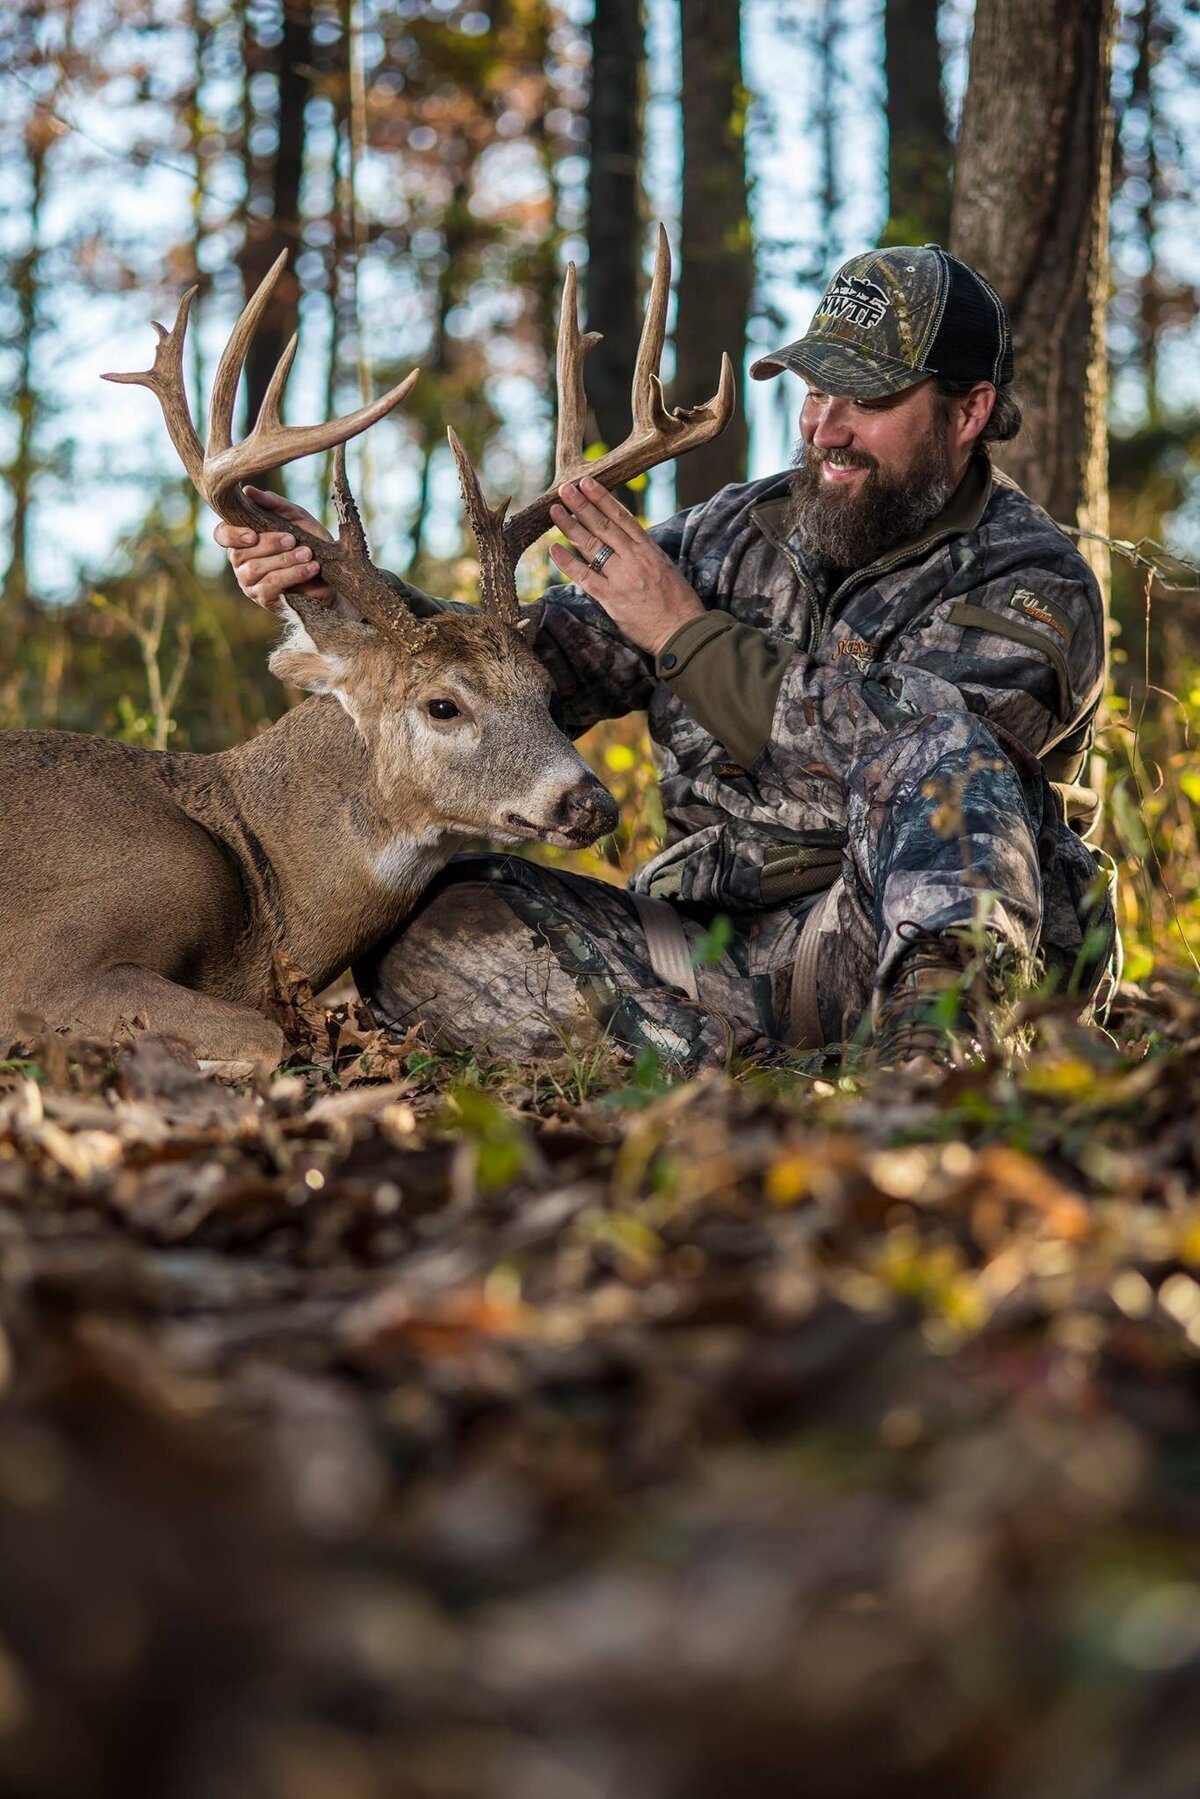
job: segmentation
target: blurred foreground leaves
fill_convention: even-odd
[[[1123,995],[1122,1048],[1049,1020],[1024,1072],[949,1073],[937,1087],[802,1068],[667,1081],[621,1062],[516,1067],[437,1057],[417,1039],[388,1047],[348,1005],[327,1012],[281,969],[304,1059],[260,1087],[204,1078],[181,1050],[148,1036],[114,1047],[51,1041],[12,1046],[0,1069],[0,1791],[22,1795],[419,1799],[706,1799],[730,1793],[1191,1795],[1200,1758],[1193,1694],[1200,1659],[1200,997],[1181,977]]]

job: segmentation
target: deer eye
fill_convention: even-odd
[[[437,720],[445,721],[460,716],[460,710],[452,701],[445,699],[433,699],[428,702],[427,709],[430,716]]]

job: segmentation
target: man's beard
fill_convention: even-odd
[[[838,569],[853,570],[866,566],[888,547],[915,536],[944,508],[953,490],[953,473],[946,441],[935,423],[917,445],[906,473],[901,478],[884,475],[874,458],[855,450],[823,451],[812,445],[799,444],[791,484],[790,526],[808,552],[822,564]],[[846,491],[823,478],[820,465],[827,455],[844,466],[861,467],[869,471]]]

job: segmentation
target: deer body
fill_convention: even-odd
[[[307,700],[250,743],[210,756],[150,751],[66,733],[0,734],[0,817],[20,823],[20,848],[0,865],[0,915],[9,922],[0,951],[0,1038],[31,1013],[56,1026],[103,1035],[139,1014],[155,1028],[183,1035],[207,1058],[279,1059],[283,1035],[259,1012],[270,992],[276,950],[322,986],[397,925],[464,836],[585,843],[616,823],[614,803],[549,717],[546,675],[514,631],[453,615],[435,623],[428,648],[410,659],[401,681],[375,641],[323,656],[298,631],[273,660],[278,672],[313,683],[345,682],[341,692]],[[470,708],[473,718],[425,725],[429,693]]]
[[[244,308],[215,373],[204,447],[191,420],[182,374],[190,292],[146,372],[107,377],[150,387],[160,402],[170,436],[193,483],[225,523],[271,526],[239,485],[300,456],[332,447],[339,538],[327,543],[296,527],[294,536],[318,553],[334,603],[294,595],[287,636],[270,661],[280,678],[315,694],[255,741],[213,756],[147,751],[67,733],[0,733],[0,1042],[32,1018],[102,1038],[136,1018],[190,1042],[202,1058],[276,1062],[286,1047],[281,1030],[264,1013],[278,951],[320,988],[400,923],[424,887],[464,837],[586,845],[617,824],[616,804],[550,718],[551,680],[524,638],[513,570],[520,554],[546,530],[558,485],[585,470],[611,487],[718,434],[732,413],[733,382],[727,357],[715,400],[681,414],[666,410],[656,372],[663,344],[671,269],[662,231],[634,386],[634,427],[627,441],[594,463],[585,460],[582,360],[596,338],[577,329],[574,267],[568,268],[559,338],[559,414],[554,484],[505,523],[507,504],[489,509],[459,441],[449,434],[480,559],[481,610],[422,620],[372,563],[341,460],[344,442],[396,407],[413,387],[416,371],[380,399],[324,426],[285,427],[280,406],[296,340],[280,360],[253,428],[240,445],[231,440],[236,391],[249,342],[284,265],[282,256]]]

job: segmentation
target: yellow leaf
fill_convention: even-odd
[[[1029,1090],[1042,1095],[1070,1100],[1088,1097],[1095,1092],[1097,1085],[1097,1070],[1081,1058],[1065,1057],[1053,1062],[1045,1062],[1029,1067],[1022,1084]]]
[[[770,1204],[777,1206],[788,1206],[796,1203],[807,1195],[810,1190],[813,1166],[810,1158],[799,1154],[782,1157],[768,1168],[764,1184],[765,1197]]]
[[[962,1276],[948,1283],[940,1292],[938,1309],[942,1317],[963,1331],[978,1330],[986,1320],[987,1310],[977,1289],[968,1277]]]

